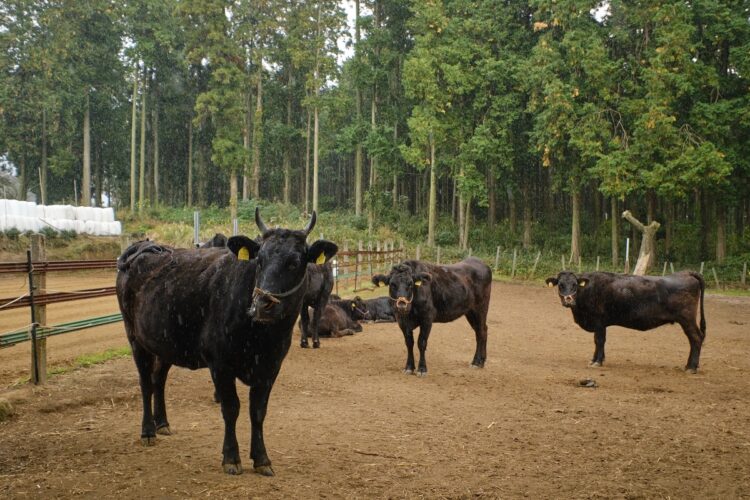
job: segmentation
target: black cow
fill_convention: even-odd
[[[303,349],[308,347],[308,336],[312,336],[313,344],[313,348],[320,348],[319,331],[318,333],[321,316],[329,300],[334,284],[334,279],[330,262],[320,265],[312,263],[307,265],[308,283],[304,296],[301,312],[301,338],[300,345]],[[308,306],[313,309],[312,320],[309,315]]]
[[[696,373],[699,363],[700,352],[706,333],[706,324],[704,316],[704,280],[698,272],[681,272],[663,277],[625,275],[603,272],[584,273],[579,275],[563,271],[556,277],[547,278],[546,283],[551,287],[557,286],[562,305],[572,310],[574,321],[585,330],[594,333],[595,349],[590,366],[601,366],[605,358],[606,327],[613,325],[644,331],[666,324],[679,323],[690,343],[690,352],[685,371]],[[699,304],[700,308],[700,327],[695,323]]]
[[[263,440],[263,423],[271,390],[291,342],[293,324],[298,317],[307,280],[307,262],[330,259],[337,251],[336,245],[322,239],[308,246],[306,239],[316,221],[315,211],[305,230],[267,229],[256,208],[256,223],[263,234],[258,243],[242,235],[228,239],[229,251],[221,252],[205,249],[172,249],[149,242],[139,242],[128,248],[118,260],[117,295],[128,338],[139,374],[143,403],[141,440],[144,445],[154,445],[156,433],[170,434],[164,399],[164,389],[168,371],[172,365],[194,369],[209,367],[220,400],[225,426],[222,463],[225,473],[240,474],[242,470],[235,428],[240,406],[235,385],[237,379],[250,386],[251,455],[256,473],[274,475]]]
[[[396,320],[395,314],[393,308],[393,300],[388,297],[377,297],[379,298],[368,299],[364,301],[365,307],[369,314],[369,319],[378,322],[395,322]]]
[[[473,367],[483,367],[486,359],[487,326],[486,319],[490,300],[492,275],[490,268],[479,259],[471,257],[455,264],[441,266],[421,261],[411,260],[405,261],[393,267],[389,275],[376,275],[371,279],[376,285],[389,284],[389,297],[394,301],[397,321],[403,333],[407,349],[407,358],[404,373],[411,374],[415,372],[413,328],[420,326],[418,341],[420,356],[417,375],[424,376],[427,372],[425,353],[431,328],[434,322],[451,322],[465,315],[474,331],[476,338],[476,350],[472,363]]]
[[[328,303],[323,311],[320,321],[319,330],[320,336],[336,338],[362,331],[362,327],[358,321],[368,319],[369,315],[364,308],[364,304],[360,296],[353,299],[346,299],[334,300]]]
[[[212,238],[199,246],[201,248],[223,248],[227,247],[228,239],[224,234],[220,233],[216,233]]]

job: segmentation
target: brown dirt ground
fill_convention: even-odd
[[[295,342],[283,366],[269,406],[264,435],[277,476],[267,479],[251,472],[247,410],[238,420],[238,435],[247,473],[236,477],[223,474],[220,467],[223,424],[207,372],[173,369],[166,391],[173,436],[159,436],[157,445],[146,449],[139,445],[141,403],[133,360],[124,358],[51,378],[45,387],[16,383],[28,373],[28,343],[0,351],[0,398],[9,401],[17,413],[0,425],[0,497],[183,498],[189,497],[328,498],[708,498],[750,498],[750,299],[710,295],[706,297],[707,336],[698,376],[683,373],[689,344],[677,325],[643,333],[611,327],[605,368],[586,367],[594,348],[591,335],[580,330],[552,292],[544,287],[497,282],[493,289],[487,366],[482,370],[469,369],[474,350],[474,335],[464,320],[434,326],[428,349],[428,378],[402,375],[406,352],[396,324],[367,324],[360,335],[324,341],[320,350],[301,350]],[[121,323],[49,339],[49,365],[63,364],[78,355],[126,345]],[[116,312],[114,297],[50,306],[50,323]],[[81,289],[112,282],[112,275],[93,274],[67,278],[49,289]],[[26,310],[0,312],[0,333],[28,323]],[[8,297],[24,283],[0,282],[0,297]],[[595,378],[598,389],[577,387],[580,379]]]

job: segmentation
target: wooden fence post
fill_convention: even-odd
[[[598,273],[600,266],[600,256],[597,256],[596,265],[596,269],[595,269]]]
[[[415,259],[418,260],[420,260],[421,256],[421,245],[418,244],[416,248],[416,255]]]
[[[741,278],[741,284],[744,288],[746,284],[747,267],[747,263],[746,262],[743,264],[743,268]]]
[[[668,263],[666,260],[664,263],[662,274],[662,276],[665,276]]]
[[[494,265],[494,269],[497,273],[498,270],[500,253],[500,246],[497,246],[496,251],[495,261]]]
[[[355,292],[358,288],[358,283],[359,273],[362,256],[363,247],[363,243],[360,239],[358,242],[358,249],[355,260],[355,267],[354,288]]]
[[[46,305],[33,305],[33,296],[41,295],[46,293],[46,273],[42,270],[32,272],[34,266],[30,263],[36,262],[38,263],[46,262],[46,252],[44,236],[37,234],[31,235],[31,249],[29,254],[30,266],[29,270],[30,288],[30,292],[32,296],[31,316],[32,320],[32,348],[31,371],[31,381],[37,385],[46,383],[47,378],[46,355],[46,338],[36,338],[36,332],[37,325],[46,325]]]
[[[439,265],[440,265],[441,254],[441,250],[440,246],[437,246],[436,264]]]
[[[539,261],[541,256],[541,251],[538,251],[531,273],[530,278],[533,279]]]
[[[349,272],[348,240],[345,239],[343,249],[343,266],[338,267],[340,272],[343,267],[345,277]],[[341,286],[347,287],[348,282],[351,278],[347,276],[343,281],[343,285]]]
[[[716,287],[719,288],[720,288],[720,284],[716,271],[714,267],[712,267],[712,270],[714,278],[716,283]]]
[[[513,257],[511,274],[511,278],[514,278],[516,269],[517,257],[517,250],[518,249],[514,248]]]

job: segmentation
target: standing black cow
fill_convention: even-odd
[[[365,307],[369,314],[369,319],[376,322],[395,322],[396,319],[393,307],[393,302],[390,297],[380,297],[364,300]]]
[[[305,239],[315,225],[315,211],[305,230],[267,229],[256,208],[256,222],[262,233],[259,243],[241,235],[229,238],[227,252],[198,249],[172,249],[149,242],[140,242],[130,246],[118,260],[117,294],[133,356],[138,369],[143,401],[143,414],[141,440],[144,445],[154,445],[156,433],[170,434],[163,396],[168,369],[173,365],[194,369],[209,367],[220,400],[225,426],[222,463],[225,473],[240,474],[242,470],[235,428],[240,406],[235,385],[237,379],[250,386],[251,455],[256,473],[274,475],[263,440],[263,423],[271,390],[290,345],[293,325],[299,313],[307,279],[307,262],[330,259],[337,250],[336,245],[322,239],[308,246]]]
[[[301,312],[301,320],[300,324],[301,336],[300,346],[303,348],[308,348],[308,336],[312,336],[313,344],[313,348],[320,348],[319,331],[318,333],[321,316],[329,300],[334,284],[334,279],[330,262],[320,265],[312,263],[307,265],[308,283],[304,296]],[[308,307],[313,308],[312,322],[309,315]]]
[[[393,267],[389,275],[376,275],[371,279],[376,285],[389,284],[389,297],[395,302],[396,318],[404,336],[407,349],[407,358],[404,373],[411,374],[415,372],[413,328],[420,326],[418,345],[420,356],[417,375],[424,376],[427,372],[425,353],[428,339],[433,322],[451,322],[465,315],[475,332],[476,340],[476,350],[472,363],[473,367],[483,367],[486,359],[487,326],[486,320],[490,299],[492,275],[490,268],[479,259],[471,257],[455,264],[442,266],[415,260],[405,261]]]
[[[601,366],[605,358],[606,327],[613,325],[644,331],[666,324],[679,323],[690,343],[690,352],[685,370],[695,374],[699,365],[700,352],[706,333],[706,324],[704,316],[704,280],[698,272],[681,272],[663,277],[625,275],[603,272],[584,273],[579,275],[564,271],[553,277],[547,278],[546,283],[551,287],[557,286],[562,305],[572,310],[574,321],[585,330],[594,333],[595,349],[590,366]],[[699,305],[700,307],[700,327],[695,323]]]

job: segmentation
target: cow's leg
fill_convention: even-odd
[[[263,425],[272,388],[281,366],[282,359],[261,360],[254,375],[250,392],[250,413],[251,433],[250,456],[253,461],[255,472],[265,476],[273,476],[274,472],[264,444]]]
[[[152,373],[152,380],[154,391],[154,419],[157,434],[166,435],[171,435],[166,413],[165,398],[165,388],[167,377],[171,364],[165,363],[157,357],[155,361]]]
[[[320,348],[319,330],[318,332],[323,309],[325,308],[325,305],[318,304],[313,310],[313,314],[312,319],[310,326],[311,333],[313,342],[313,348]]]
[[[594,334],[595,347],[595,351],[592,359],[590,365],[592,367],[598,367],[602,366],[605,357],[604,350],[606,339],[606,328],[602,327],[597,329]]]
[[[304,303],[300,311],[300,316],[301,320],[300,324],[301,336],[300,346],[303,348],[308,348],[308,332],[310,317],[309,319],[308,306]]]
[[[240,404],[236,390],[235,377],[228,373],[217,371],[211,368],[216,391],[219,396],[225,427],[223,446],[223,457],[222,464],[224,472],[228,474],[242,474],[242,469],[238,444],[236,437],[236,422],[239,414]]]
[[[413,351],[414,343],[413,331],[411,327],[407,329],[402,328],[403,333],[407,350],[407,359],[405,367],[402,373],[409,374],[413,374],[415,371],[415,366],[414,355]]]
[[[690,352],[685,370],[690,373],[695,374],[699,366],[699,361],[702,345],[704,338],[703,334],[693,320],[679,321],[685,334],[688,338],[690,345]]]
[[[155,356],[142,347],[137,341],[130,340],[132,354],[139,373],[139,379],[142,396],[143,411],[142,416],[141,444],[145,446],[151,446],[155,444],[156,440],[156,430],[152,410],[152,396],[154,391],[152,379],[152,374],[155,360]]]
[[[417,372],[417,376],[427,376],[426,356],[426,352],[428,340],[431,329],[432,323],[425,323],[420,326],[420,331],[418,339],[418,347],[420,355],[420,359],[418,368]]]
[[[486,359],[487,332],[488,332],[486,321],[486,310],[482,316],[481,312],[469,311],[466,316],[468,321],[475,333],[476,343],[476,348],[474,357],[471,366],[479,368],[485,367],[484,366]]]

